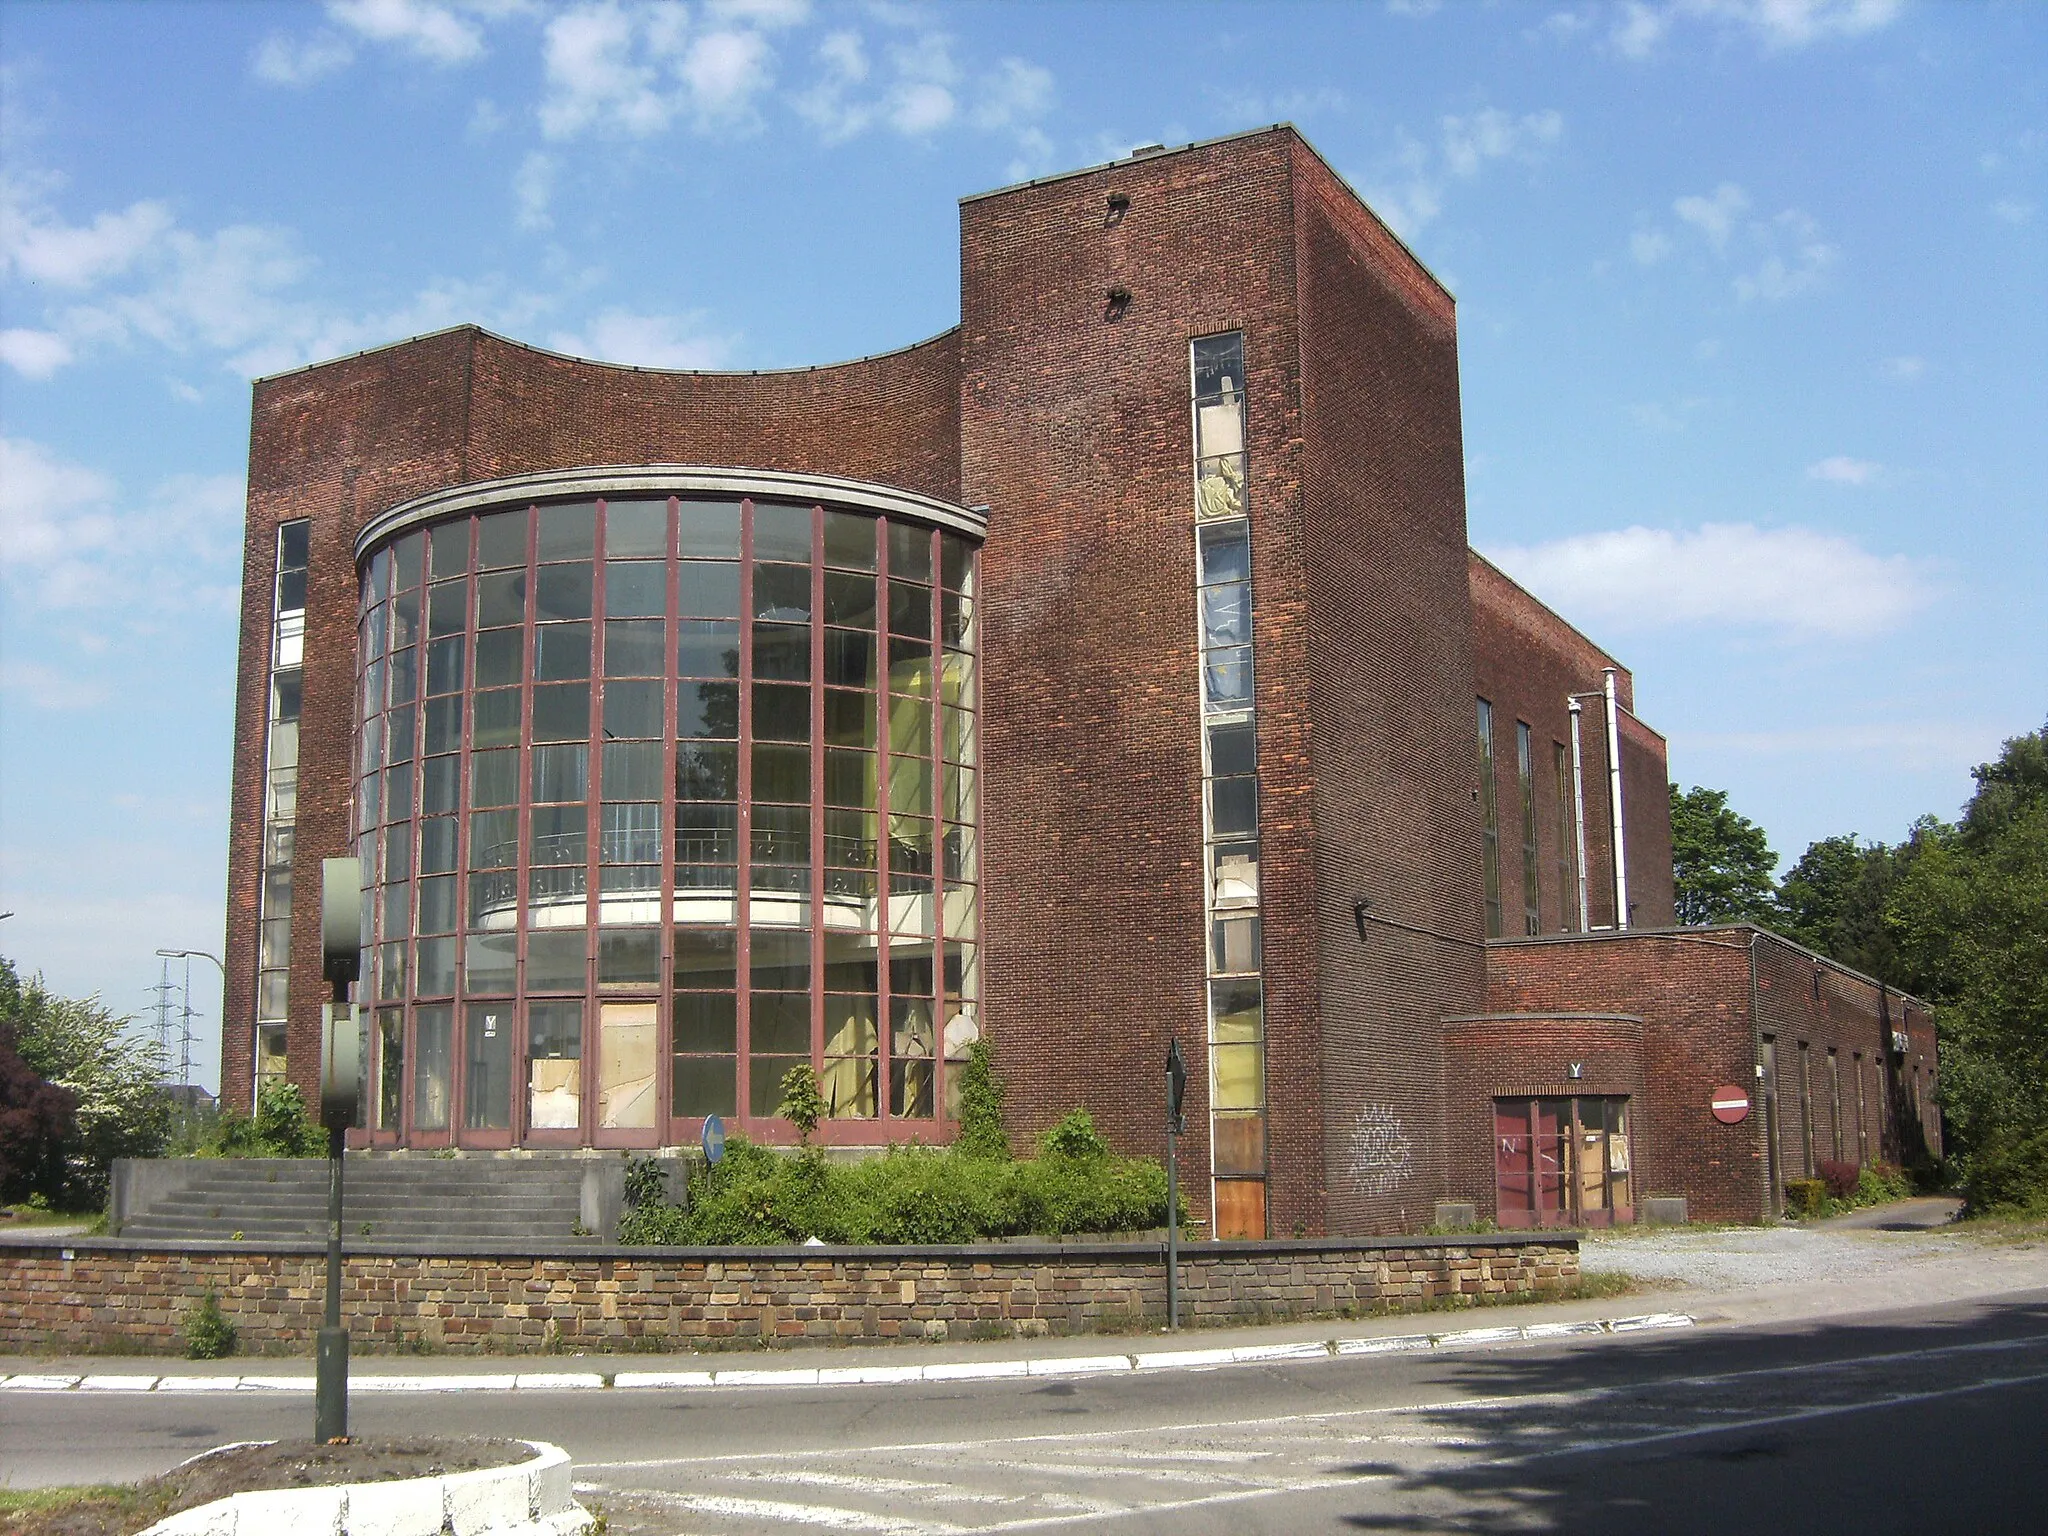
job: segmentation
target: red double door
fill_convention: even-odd
[[[1503,1228],[1603,1226],[1634,1221],[1627,1097],[1585,1097],[1503,1098],[1494,1100],[1497,1224]]]

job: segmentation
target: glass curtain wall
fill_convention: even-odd
[[[1193,340],[1191,350],[1194,487],[1202,691],[1208,978],[1208,1047],[1215,1236],[1261,1238],[1267,1236],[1265,1070],[1261,965],[1257,757],[1255,737],[1250,526],[1248,521],[1244,342],[1241,332]]]
[[[286,1079],[292,878],[298,773],[298,749],[309,550],[309,520],[281,523],[277,532],[269,690],[261,885],[259,890],[257,1028],[253,1092],[258,1098],[266,1085]]]
[[[952,532],[808,503],[640,496],[503,507],[404,533],[369,555],[362,568],[359,845],[371,898],[375,1129],[411,1144],[641,1146],[686,1137],[712,1112],[768,1132],[792,1065],[817,1069],[832,1120],[896,1123],[927,1137],[955,1110],[951,1071],[978,1033],[975,546]]]

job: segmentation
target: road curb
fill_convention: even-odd
[[[526,1462],[434,1477],[240,1493],[178,1513],[148,1528],[140,1536],[272,1536],[280,1530],[307,1529],[347,1536],[426,1536],[450,1530],[458,1536],[580,1536],[594,1528],[594,1517],[573,1498],[570,1456],[552,1444],[528,1441],[538,1455]]]
[[[1696,1326],[1699,1319],[1687,1313],[1655,1313],[1620,1318],[1469,1329],[1449,1332],[1348,1337],[1248,1346],[1160,1350],[1089,1356],[1050,1356],[925,1364],[803,1367],[505,1373],[435,1376],[351,1374],[351,1393],[425,1393],[741,1389],[909,1384],[1212,1369],[1264,1363],[1307,1362],[1374,1354],[1452,1350]],[[0,1377],[0,1393],[211,1392],[312,1393],[314,1377],[273,1375],[196,1377],[101,1374],[25,1373]]]

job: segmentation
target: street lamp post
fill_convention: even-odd
[[[1178,1240],[1177,1139],[1184,1127],[1183,1107],[1187,1080],[1187,1071],[1176,1035],[1170,1042],[1166,1065],[1167,1107],[1166,1143],[1167,1203],[1167,1325],[1170,1331],[1178,1329],[1179,1317],[1177,1286]]]

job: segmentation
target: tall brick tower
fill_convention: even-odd
[[[962,204],[961,500],[991,508],[984,558],[987,995],[1022,1130],[1086,1103],[1123,1146],[1157,1145],[1163,1060],[1174,1035],[1193,1063],[1187,1159],[1214,1177],[1218,1235],[1370,1230],[1422,1221],[1445,1189],[1442,1016],[1475,1011],[1484,985],[1455,313],[1450,297],[1294,131],[1278,128],[971,197]]]

